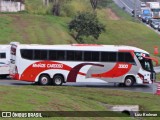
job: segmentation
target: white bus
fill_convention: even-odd
[[[10,59],[10,45],[0,45],[0,78],[6,78],[9,74],[9,69],[10,65],[9,67]]]
[[[135,47],[127,46],[104,45],[86,44],[59,45],[16,45],[13,44],[11,47],[11,61],[10,74],[13,79],[31,82],[37,82],[42,85],[46,85],[50,84],[57,85],[61,85],[66,82],[90,82],[101,81],[117,83],[121,83],[127,86],[131,86],[135,83],[140,84],[152,84],[155,80],[155,73],[153,67],[152,60],[153,59],[149,57],[149,53],[141,49]]]

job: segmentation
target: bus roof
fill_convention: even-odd
[[[10,46],[11,45],[2,45],[1,43],[0,47],[0,51],[8,49]]]
[[[130,46],[120,45],[105,45],[89,44],[76,44],[60,45],[48,45],[32,44],[21,44],[16,46],[20,49],[40,49],[44,50],[43,49],[64,50],[80,50],[85,51],[83,50],[90,51],[112,51],[127,50],[132,50],[136,52],[142,52],[148,54],[149,54],[148,52],[139,48]]]

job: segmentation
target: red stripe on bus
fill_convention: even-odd
[[[91,63],[81,63],[83,64],[79,64],[73,68],[71,70],[68,75],[67,80],[67,82],[76,82],[78,72],[79,72],[81,68],[87,65],[91,65],[95,66],[104,67],[104,65]]]
[[[119,77],[124,75],[129,72],[132,66],[132,64],[128,64],[120,62],[119,62],[114,66],[115,67],[110,70],[106,72],[98,74],[92,74],[92,77],[99,78],[110,78]]]
[[[37,76],[42,72],[48,70],[55,69],[60,70],[64,70],[71,71],[72,68],[64,64],[58,62],[44,61],[40,61],[42,62],[37,62],[31,65],[25,69],[20,78],[20,80],[26,80],[24,81],[34,82]],[[78,73],[76,74],[85,75],[87,74],[78,71]]]

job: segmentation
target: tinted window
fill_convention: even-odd
[[[109,53],[109,57],[108,61],[111,62],[116,62],[117,60],[116,61],[117,57],[117,53],[115,52],[109,52],[108,55]]]
[[[47,50],[34,50],[34,60],[47,60]]]
[[[50,50],[49,53],[49,60],[57,60],[57,52],[53,50]]]
[[[82,61],[83,56],[82,55],[82,51],[75,51],[75,60],[78,61]]]
[[[67,60],[75,60],[75,52],[73,51],[67,51]]]
[[[6,53],[0,53],[0,58],[6,58]]]
[[[109,53],[107,52],[101,52],[101,61],[105,62],[109,61]]]
[[[22,49],[20,50],[22,58],[27,59],[28,59],[32,60],[33,58],[33,50],[28,50]]]
[[[130,53],[120,52],[118,54],[118,61],[121,62],[126,62],[133,63],[134,61],[134,60],[131,54]]]
[[[118,55],[118,61],[121,62],[125,62],[125,53],[123,52],[119,52]]]
[[[65,51],[57,51],[57,60],[65,60]]]
[[[92,52],[90,52],[86,51],[85,53],[84,51],[84,61],[92,61]]]
[[[101,61],[106,62],[116,62],[117,60],[117,53],[115,52],[101,52]]]
[[[99,58],[100,54],[99,52],[92,52],[92,61],[99,61],[99,60],[100,56]]]
[[[134,63],[135,62],[133,57],[130,53],[126,53],[126,57],[125,58],[126,62]]]
[[[54,50],[50,50],[49,53],[49,60],[65,60],[65,51]]]

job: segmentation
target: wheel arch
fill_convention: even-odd
[[[40,74],[39,74],[38,78],[43,75],[46,75],[50,77],[51,79],[51,76],[47,73],[42,73]]]
[[[36,76],[35,81],[36,82],[40,81],[39,80],[39,77],[42,75],[48,75],[52,80],[52,75],[49,73],[47,73],[43,71],[43,72],[40,73]]]
[[[49,74],[45,73],[40,74],[38,77],[38,81],[36,82],[40,85],[50,85],[51,83],[51,76],[50,78]],[[43,83],[43,81],[41,77],[43,76],[44,78],[44,76],[48,78],[46,83]]]
[[[131,74],[127,74],[124,78],[124,82],[125,81],[127,77],[132,77],[134,79],[134,83],[136,83],[136,79],[135,75]]]

